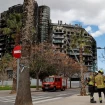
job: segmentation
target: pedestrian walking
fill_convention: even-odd
[[[96,103],[96,100],[95,102],[93,95],[94,97],[94,92],[95,82],[95,78],[92,72],[91,72],[89,77],[88,80],[88,89],[90,96],[90,103]]]
[[[99,100],[101,104],[102,102],[102,97],[101,92],[103,92],[104,93],[104,97],[105,97],[105,82],[103,74],[103,70],[99,70],[98,73],[98,74],[95,78],[95,82],[97,86],[98,96],[99,94]]]

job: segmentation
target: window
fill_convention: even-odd
[[[47,82],[53,82],[54,80],[54,78],[53,77],[50,77],[46,78],[42,81]]]
[[[55,81],[58,82],[60,81],[60,78],[55,78]]]

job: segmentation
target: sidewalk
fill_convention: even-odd
[[[98,103],[90,103],[90,97],[89,96],[85,96],[73,95],[74,96],[67,97],[57,100],[50,102],[46,102],[46,105],[105,105],[105,101],[104,96],[102,97],[103,101],[103,103],[99,103],[99,100],[97,92],[96,94],[95,92],[94,97],[97,102]],[[43,105],[43,103],[39,103],[41,104],[37,104],[39,105]]]

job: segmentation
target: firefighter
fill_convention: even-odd
[[[97,87],[99,98],[100,103],[102,103],[102,98],[101,91],[102,93],[103,91],[104,95],[105,98],[105,85],[104,81],[105,83],[104,79],[103,72],[104,71],[100,70],[99,69],[98,74],[95,78],[95,80]]]
[[[98,71],[95,71],[94,76],[94,85],[95,83],[94,88],[94,92],[98,92],[97,89],[97,84],[95,82],[95,78],[98,74]]]
[[[104,77],[104,87],[105,85],[105,75],[103,75]],[[104,93],[105,91],[105,86],[104,88]],[[104,97],[105,99],[105,94]]]
[[[91,72],[89,77],[88,80],[88,89],[90,96],[90,103],[96,103],[96,101],[95,101],[93,96],[94,94],[94,87],[95,83],[94,79],[95,81],[93,73]]]

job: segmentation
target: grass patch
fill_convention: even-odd
[[[30,86],[30,88],[36,88],[36,86]],[[38,87],[41,88],[41,86]]]
[[[4,87],[0,86],[0,90],[12,90],[12,87],[10,86],[2,86]],[[36,86],[30,86],[30,88],[36,88]],[[41,88],[41,86],[38,87]]]
[[[0,86],[0,90],[11,90],[13,88],[10,86],[2,86],[4,87]]]

